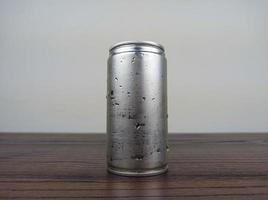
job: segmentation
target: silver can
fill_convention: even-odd
[[[167,118],[167,70],[165,54],[163,46],[153,42],[133,42],[129,41],[116,44],[110,48],[108,61],[107,86],[107,159],[108,171],[117,175],[134,176],[147,176],[160,174],[166,172],[168,168],[167,163],[167,133],[168,129]]]

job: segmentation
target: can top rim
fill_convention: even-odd
[[[111,46],[109,50],[110,52],[114,50],[116,48],[121,47],[119,46],[131,45],[135,45],[150,46],[158,48],[162,50],[163,51],[165,51],[163,45],[160,44],[155,42],[149,41],[122,41],[124,42],[120,42],[115,44]]]

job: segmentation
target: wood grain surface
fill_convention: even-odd
[[[224,200],[229,199],[238,200],[245,199],[268,200],[268,134],[187,134],[169,135],[170,150],[169,155],[169,172],[159,176],[141,178],[116,176],[106,172],[105,153],[105,134],[11,134],[1,133],[0,138],[0,199],[54,199],[58,200],[69,199],[151,199],[180,199],[191,200],[195,199],[208,200]]]

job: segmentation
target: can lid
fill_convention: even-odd
[[[153,47],[158,49],[163,52],[165,51],[163,46],[160,44],[155,42],[149,41],[124,41],[122,42],[117,43],[110,47],[109,51],[111,52],[120,47],[127,46],[146,47]]]

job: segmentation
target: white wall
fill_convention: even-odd
[[[250,0],[212,0],[192,1],[188,0],[174,1],[127,1],[37,0],[0,0],[0,131],[17,132],[105,132],[106,106],[105,100],[106,86],[106,62],[109,46],[117,42],[127,40],[152,40],[163,44],[166,48],[168,63],[169,115],[169,132],[233,132],[268,131],[268,1]]]

